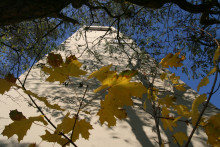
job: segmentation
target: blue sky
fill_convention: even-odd
[[[177,75],[175,76],[180,76],[181,80],[183,81],[189,86],[196,91],[198,85],[202,78],[201,76],[199,79],[188,79],[187,75],[182,73],[181,68],[175,69],[170,68],[169,70],[174,73]],[[201,88],[201,91],[200,89],[199,94],[208,93],[210,90],[214,79],[214,75],[212,75],[209,77],[210,83],[206,86]],[[211,99],[211,103],[217,107],[220,108],[220,102],[219,98],[220,94],[220,90],[218,90],[217,93],[214,94]],[[70,34],[75,32],[69,32],[63,36],[65,37],[61,39],[58,39],[56,42],[56,44],[59,44],[67,38],[68,38],[69,35],[72,35]],[[161,27],[161,32],[165,31],[164,28],[165,28],[164,24],[160,24],[159,22],[155,25],[158,25],[160,29]],[[137,40],[139,38],[146,37],[139,34],[133,34],[135,35],[131,38],[135,39],[137,36]],[[153,42],[152,38],[150,38],[149,42]],[[220,81],[218,78],[217,84],[218,85],[219,81],[220,83]],[[147,37],[149,37],[154,34],[147,34],[150,35]],[[220,30],[219,29],[218,34],[220,34]],[[171,23],[170,26],[172,23],[172,21],[169,22]],[[144,38],[145,40],[146,41],[147,41],[146,38]],[[166,38],[161,38],[162,40]],[[159,31],[158,29],[157,31]],[[180,29],[179,31],[181,31]]]
[[[177,70],[173,68],[169,68],[170,71],[176,74],[176,76],[180,76],[180,79],[183,81],[189,86],[196,91],[197,91],[197,87],[202,78],[202,77],[198,79],[191,79],[189,80],[187,76],[181,72],[181,68],[178,68]],[[202,87],[198,93],[201,94],[207,93],[207,97],[211,89],[214,79],[214,75],[210,75],[209,78],[209,84],[206,86]],[[220,108],[220,90],[219,90],[214,94],[213,95],[210,101],[211,101],[212,104],[219,108]],[[216,84],[217,85],[218,85],[220,81],[219,77]],[[215,90],[217,87],[216,85]]]
[[[180,79],[183,81],[189,86],[196,91],[197,91],[197,87],[199,83],[203,77],[197,78],[199,79],[194,79],[190,78],[189,80],[188,76],[184,73],[181,72],[182,68],[176,68],[178,69],[173,68],[169,68],[170,71],[176,74],[176,76],[180,76]],[[199,92],[197,93],[202,94],[207,93],[207,97],[211,89],[214,79],[214,75],[210,75],[209,78],[209,84],[207,86],[201,87]],[[219,95],[220,97],[220,90],[219,90],[214,94],[213,94],[210,102],[218,108],[220,108],[220,100]],[[216,84],[217,86],[220,82],[220,78],[218,78],[218,80]],[[187,58],[186,58],[183,64],[189,61]],[[56,43],[59,44],[63,41],[60,40]],[[66,40],[68,37],[68,35],[65,35]],[[135,39],[137,34],[133,36]],[[219,33],[217,34],[220,34],[220,30],[218,31]],[[141,38],[143,37],[138,36]],[[64,38],[63,42],[65,40]]]

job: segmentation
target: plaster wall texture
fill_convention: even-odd
[[[67,111],[62,112],[48,109],[44,104],[36,100],[43,110],[49,117],[54,124],[59,124],[68,111],[73,114],[77,112],[79,106],[79,102],[82,97],[85,90],[85,85],[89,84],[89,88],[86,94],[85,102],[91,102],[84,110],[90,112],[90,115],[84,113],[80,113],[80,118],[84,118],[91,123],[94,129],[90,131],[91,134],[88,141],[80,137],[75,143],[80,147],[143,147],[158,146],[157,141],[156,129],[153,117],[148,113],[152,113],[152,106],[148,100],[146,112],[143,108],[143,102],[147,97],[146,93],[142,99],[137,98],[133,98],[134,102],[134,106],[130,107],[126,107],[128,118],[124,120],[117,120],[117,126],[108,128],[107,124],[101,126],[98,119],[97,113],[100,107],[100,101],[104,96],[92,91],[101,85],[96,79],[87,80],[87,76],[94,71],[104,66],[111,64],[113,65],[112,69],[119,72],[130,69],[138,70],[139,74],[132,81],[141,81],[147,88],[152,80],[151,73],[157,71],[156,77],[153,84],[161,91],[166,92],[160,92],[159,97],[163,97],[167,94],[175,95],[177,104],[183,104],[191,108],[192,102],[198,94],[188,86],[184,87],[188,90],[185,92],[178,91],[172,87],[171,83],[162,81],[159,76],[164,70],[170,74],[166,69],[162,69],[155,60],[138,48],[134,41],[125,36],[112,27],[105,27],[93,26],[85,31],[85,27],[80,29],[63,43],[58,48],[55,52],[61,54],[63,58],[70,55],[75,55],[82,64],[82,69],[86,70],[88,74],[79,78],[70,78],[68,88],[58,82],[49,83],[45,81],[47,76],[41,70],[40,64],[46,63],[46,56],[35,64],[29,74],[25,83],[25,87],[40,96],[46,96],[52,104],[58,104]],[[0,114],[0,122],[1,130],[12,121],[10,119],[8,115],[10,111],[16,109],[22,112],[26,117],[42,115],[35,108],[31,107],[31,103],[27,96],[20,90],[17,90],[13,88],[1,97],[0,102],[1,113]],[[40,147],[59,146],[58,144],[42,142],[40,136],[45,134],[45,128],[34,123],[21,143],[17,144],[16,135],[9,139],[0,134],[0,147],[19,147],[28,146],[29,143],[37,143]],[[182,122],[178,122],[176,127],[173,132],[163,129],[162,124],[160,124],[160,130],[164,141],[172,141],[172,133],[178,132],[185,132],[188,136],[193,127]],[[201,147],[206,145],[207,137],[202,129],[198,129],[194,135],[190,146]],[[210,104],[206,112],[205,117],[220,112],[219,110]],[[19,79],[23,80],[28,72],[27,70]],[[164,146],[178,146],[169,142]],[[83,87],[80,87],[80,83],[83,83]],[[118,36],[124,39],[117,39]]]

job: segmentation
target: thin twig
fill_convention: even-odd
[[[189,137],[185,146],[185,147],[189,147],[188,146],[192,138],[194,133],[197,128],[204,113],[206,109],[213,94],[213,93],[216,83],[218,75],[218,69],[219,71],[218,65],[217,67],[216,65],[217,69],[214,81],[212,86],[211,91],[207,100],[199,116],[195,126],[194,127]]]
[[[38,110],[44,117],[51,126],[56,130],[56,127],[46,115],[37,104],[33,99],[31,95],[27,94],[30,99],[35,106]],[[72,144],[76,147],[78,146],[69,138],[63,133],[61,132],[58,133],[60,134],[64,137]],[[26,89],[23,85],[23,84],[20,80],[19,78],[18,80],[22,86],[22,87],[25,91]]]
[[[72,131],[71,135],[71,139],[72,139],[74,131],[76,124],[76,122],[78,118],[79,113],[81,109],[81,107],[83,103],[85,96],[86,93],[88,89],[88,85],[87,84],[86,89],[83,96],[82,100],[81,100],[79,108],[76,115],[74,116],[76,117],[75,120]]]
[[[172,137],[174,138],[178,146],[179,147],[181,147],[179,143],[175,137],[174,134]]]

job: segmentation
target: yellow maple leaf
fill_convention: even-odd
[[[106,120],[109,124],[107,125],[111,126],[115,125],[116,120],[115,117],[121,118],[125,118],[126,114],[124,110],[120,108],[124,106],[129,106],[133,105],[133,101],[132,101],[131,97],[134,96],[141,98],[143,94],[147,92],[147,89],[139,82],[130,82],[131,79],[134,75],[135,71],[124,71],[120,74],[118,76],[116,72],[111,72],[107,73],[105,80],[102,75],[99,72],[103,72],[105,70],[104,69],[108,68],[107,71],[109,70],[110,66],[107,67],[103,68],[98,72],[95,72],[90,78],[93,77],[99,78],[102,82],[101,81],[102,85],[95,90],[93,91],[95,92],[99,92],[100,90],[107,89],[109,93],[105,96],[105,100],[100,102],[102,107],[99,111],[98,114],[100,117],[100,122],[103,124]],[[107,111],[110,110],[109,112]],[[108,116],[105,115],[110,115]]]
[[[183,132],[177,132],[172,136],[176,139],[174,139],[174,143],[178,142],[178,144],[180,144],[182,146],[185,140],[186,142],[188,140],[188,136]]]
[[[62,72],[61,68],[57,68],[55,69],[53,68],[49,68],[45,66],[43,66],[42,71],[43,71],[48,74],[50,75],[46,80],[46,81],[51,82],[60,81],[58,82],[62,83],[67,80],[69,76],[65,74],[62,74]]]
[[[103,89],[109,88],[108,89],[108,97],[114,98],[117,103],[118,108],[119,107],[123,107],[125,105],[129,106],[133,105],[133,101],[131,100],[131,96],[135,96],[141,98],[143,94],[147,92],[147,89],[139,82],[130,82],[131,78],[129,78],[122,76],[117,76],[117,74],[115,73],[113,73],[110,75],[104,80],[103,81],[101,86],[95,90],[93,91],[96,92],[97,92]]]
[[[36,98],[40,101],[44,102],[45,105],[49,108],[53,109],[60,110],[64,111],[64,109],[63,109],[58,105],[56,104],[52,105],[48,102],[46,97],[41,97],[34,93],[29,90],[24,90],[25,93],[32,96]]]
[[[192,123],[195,127],[195,125],[198,119],[199,115],[198,106],[202,103],[207,99],[206,94],[203,94],[199,96],[193,101],[192,108]]]
[[[6,126],[5,127],[2,133],[3,136],[7,136],[9,138],[13,136],[15,133],[18,137],[18,141],[20,142],[26,134],[28,129],[30,129],[31,126],[34,121],[38,121],[44,123],[42,124],[47,125],[47,123],[42,116],[38,116],[36,117],[31,117],[27,119],[23,119],[16,121],[14,121],[10,124]]]
[[[174,118],[169,116],[170,111],[165,107],[163,107],[162,110],[161,115],[162,113],[162,117],[165,117],[161,119],[161,123],[162,122],[165,129],[167,129],[167,128],[171,131],[173,131],[173,127],[176,127],[177,126],[176,122],[182,117],[180,116],[179,116],[173,120],[173,119]]]
[[[58,124],[57,127],[56,131],[59,131],[64,133],[65,134],[70,132],[73,128],[74,123],[75,121],[75,117],[71,118],[69,117],[70,113],[68,112],[63,119],[61,124]]]
[[[162,66],[163,67],[168,68],[170,66],[166,63],[174,56],[172,55],[174,54],[170,53],[168,54],[167,54],[165,58],[162,59],[160,63]]]
[[[164,72],[160,75],[160,79],[163,81],[164,80],[168,80],[167,74],[168,73]]]
[[[208,76],[216,72],[217,68],[216,65],[208,74]]]
[[[62,138],[60,134],[57,134],[55,131],[53,134],[51,133],[47,130],[45,130],[46,134],[41,136],[42,140],[49,142],[54,142],[60,144],[62,147],[64,144],[69,145],[65,143],[69,142],[68,141],[67,139]]]
[[[180,77],[175,75],[175,73],[174,73],[169,77],[172,83],[174,84],[178,84],[179,82]]]
[[[208,142],[207,140],[208,144],[209,144],[215,147],[215,146],[218,147],[219,147],[220,143],[220,113],[217,113],[217,114],[210,117],[207,122],[205,126],[204,127],[206,133],[208,137]]]
[[[62,83],[67,80],[70,76],[73,77],[79,77],[81,75],[85,75],[87,72],[80,69],[80,68],[82,64],[77,60],[69,59],[68,62],[63,63],[58,67],[54,66],[56,67],[49,68],[45,66],[43,66],[42,70],[50,75],[50,76],[45,80],[50,82],[59,81],[61,83]]]
[[[84,139],[88,139],[90,134],[89,131],[89,129],[93,129],[92,125],[88,122],[85,121],[85,119],[79,120],[75,120],[76,118],[74,117],[70,118],[69,115],[69,113],[67,113],[62,122],[58,125],[57,124],[57,128],[56,131],[58,132],[60,131],[64,133],[68,133],[73,130],[74,123],[76,123],[75,126],[73,134],[72,139],[73,142],[77,140],[79,138],[79,134],[81,134],[81,135]]]
[[[176,127],[177,126],[176,123],[173,123],[173,120],[167,118],[166,120],[166,118],[162,118],[161,121],[162,122],[165,129],[170,129],[168,130],[173,131],[173,127]]]
[[[13,85],[14,84],[7,81],[4,79],[0,79],[0,92],[2,95],[6,92],[10,90],[10,89]]]
[[[119,119],[123,119],[127,117],[127,114],[125,110],[121,108],[117,108],[119,107],[115,106],[115,103],[113,99],[107,95],[106,96],[105,101],[101,101],[100,104],[101,102],[101,108],[98,112],[97,115],[99,115],[99,119],[102,126],[106,120],[107,124],[108,122],[108,127],[115,126],[116,124],[116,116]]]
[[[171,107],[169,106],[174,107],[175,106],[174,103],[176,100],[176,98],[175,97],[170,95],[166,95],[165,97],[158,100],[158,104],[161,105],[166,105],[166,107]]]
[[[187,117],[187,118],[191,116],[191,113],[187,107],[188,106],[183,105],[179,104],[181,105],[177,105],[173,108],[177,111],[178,115],[185,117]]]
[[[197,87],[197,91],[201,90],[200,89],[200,87],[206,86],[209,82],[209,80],[207,76],[202,79]]]
[[[32,143],[31,145],[30,143],[28,147],[37,147],[36,143]]]
[[[219,59],[220,55],[220,47],[219,45],[214,54],[213,60],[213,64],[214,63]]]
[[[110,71],[110,69],[112,66],[112,64],[111,64],[107,66],[105,66],[103,67],[89,75],[88,78],[89,79],[93,78],[93,77],[97,79],[101,82],[104,80],[110,75],[116,72],[112,71]]]
[[[169,117],[169,115],[170,111],[166,108],[168,107],[162,107],[162,112],[161,113],[163,117]]]
[[[181,52],[177,52],[177,54],[176,52],[174,56],[172,53],[169,53],[166,57],[162,59],[160,63],[162,66],[162,67],[169,68],[169,66],[172,67],[179,67],[183,65],[181,62],[185,59],[185,56],[183,56],[180,58],[178,57],[180,53]]]
[[[1,79],[0,77],[0,94],[2,94],[2,96],[5,92],[9,91],[12,86],[18,86],[16,84],[16,80],[14,76],[15,75],[8,73],[10,74],[8,74],[3,78],[5,79]]]
[[[174,85],[175,88],[180,91],[185,91],[187,90],[183,87],[187,84],[184,83],[182,84],[180,84]]]

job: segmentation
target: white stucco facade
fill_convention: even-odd
[[[58,82],[50,83],[45,81],[46,77],[39,67],[40,63],[46,63],[46,57],[36,63],[28,76],[25,87],[40,96],[47,96],[49,101],[54,104],[58,104],[67,111],[62,112],[53,110],[49,110],[40,102],[36,100],[54,124],[59,124],[64,116],[68,111],[72,114],[75,114],[78,108],[79,100],[82,96],[85,90],[85,85],[89,84],[89,89],[86,94],[85,101],[94,100],[85,109],[85,111],[90,111],[90,116],[84,113],[80,113],[80,118],[85,118],[92,124],[94,129],[90,131],[89,141],[81,138],[75,142],[79,147],[143,147],[158,146],[154,120],[148,112],[153,111],[149,102],[147,105],[147,110],[143,111],[143,101],[147,98],[145,94],[142,99],[134,98],[134,106],[129,108],[127,107],[128,118],[124,120],[118,120],[116,126],[109,129],[105,123],[102,127],[98,119],[97,112],[100,107],[100,100],[104,95],[96,94],[92,91],[100,85],[100,83],[94,79],[90,80],[86,79],[89,74],[103,66],[113,64],[112,69],[119,72],[124,70],[131,69],[139,70],[139,75],[133,80],[140,81],[147,87],[152,79],[151,72],[157,70],[158,72],[154,84],[160,91],[167,91],[164,93],[160,93],[160,97],[167,94],[172,94],[177,98],[176,101],[179,104],[183,104],[190,108],[191,108],[192,102],[198,94],[188,86],[184,87],[188,90],[185,92],[181,92],[173,89],[170,83],[160,80],[159,75],[165,70],[159,67],[156,67],[157,63],[150,56],[143,53],[131,39],[125,37],[115,29],[111,27],[103,27],[93,26],[90,28],[86,27],[82,28],[70,37],[60,46],[58,51],[65,60],[65,56],[75,55],[83,65],[82,68],[88,72],[87,76],[83,76],[80,78],[71,78],[69,85],[66,87]],[[1,130],[12,121],[10,119],[8,115],[10,111],[16,109],[21,112],[27,117],[40,115],[40,113],[36,112],[36,108],[31,107],[28,103],[28,97],[20,90],[14,88],[5,94],[0,96],[0,106],[1,110],[0,117],[0,122]],[[46,133],[44,128],[35,124],[32,127],[19,145],[16,140],[17,136],[15,134],[10,140],[0,134],[0,147],[26,146],[30,143],[35,143],[41,147],[58,146],[58,144],[42,142],[40,136]],[[172,133],[181,131],[189,135],[192,129],[191,125],[187,125],[182,122],[178,122],[178,127],[173,130],[170,134],[169,130],[164,130],[161,123],[160,129],[162,138],[166,143],[165,146],[178,146],[168,141],[172,141]],[[201,147],[206,145],[207,137],[202,129],[198,129],[194,135],[190,146]],[[206,112],[206,117],[220,111],[215,107],[210,105]],[[22,80],[28,72],[26,72],[19,78]],[[118,40],[116,35],[118,35],[125,39]],[[79,87],[80,83],[83,83],[84,87]],[[120,41],[121,47],[117,46]],[[49,125],[48,127],[52,129]]]

